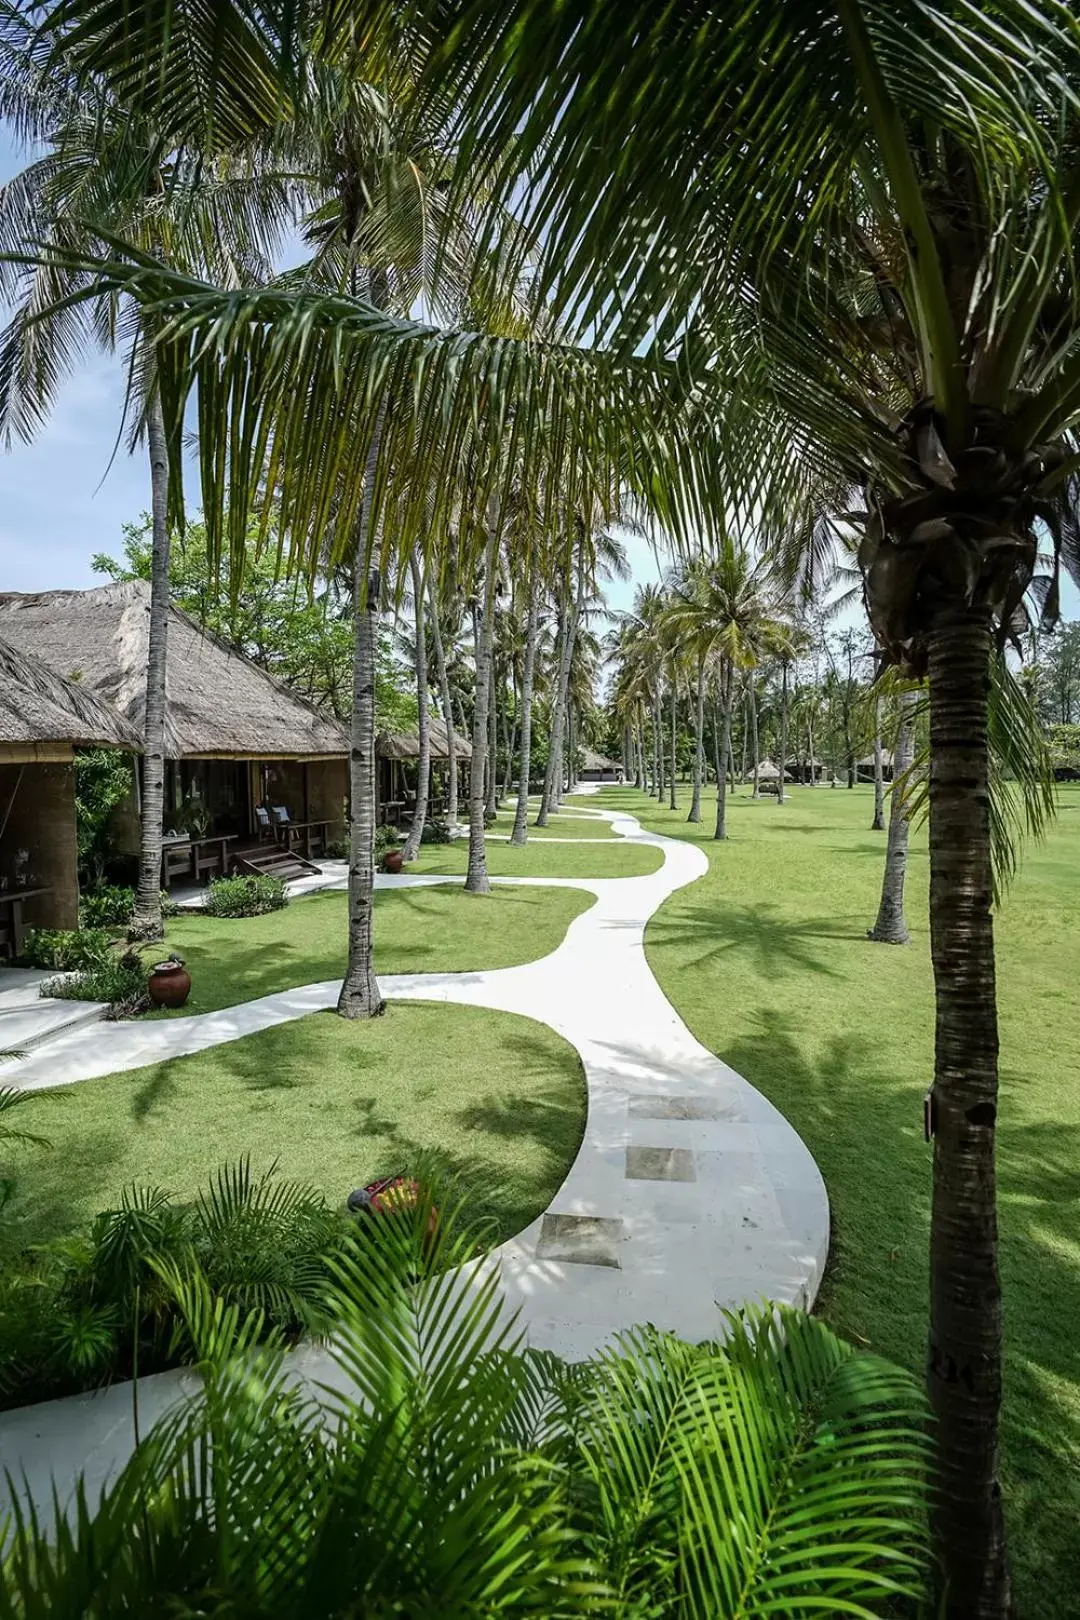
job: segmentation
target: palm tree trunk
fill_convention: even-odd
[[[488,749],[488,708],[490,696],[497,548],[497,537],[493,511],[489,512],[487,540],[485,550],[482,612],[476,617],[476,643],[475,650],[476,678],[470,770],[468,870],[464,887],[467,893],[485,894],[491,892],[487,870],[485,838],[485,768]]]
[[[454,720],[450,687],[439,615],[439,605],[433,571],[428,577],[428,588],[432,636],[440,698],[440,708],[447,735],[448,763],[448,799],[447,822],[452,831],[456,825],[458,816],[458,775]]]
[[[881,736],[882,704],[879,696],[875,701],[875,733],[873,745],[874,780],[874,812],[871,830],[884,830],[884,787],[882,741]]]
[[[778,764],[780,773],[777,785],[777,801],[779,805],[785,802],[785,791],[784,787],[786,766],[788,729],[788,704],[789,700],[788,683],[788,667],[786,659],[782,659],[781,721],[780,732],[780,758]]]
[[[535,577],[530,580],[529,604],[521,696],[519,782],[515,819],[510,841],[512,845],[523,846],[527,841],[527,825],[531,748],[534,671],[539,629],[539,594]]]
[[[558,696],[561,685],[561,674],[569,623],[569,607],[564,597],[560,602],[558,618],[554,664],[555,676],[555,688],[552,696],[549,721],[548,754],[541,794],[541,800],[535,823],[539,827],[546,827],[552,802],[554,775],[556,764],[556,728],[558,705]]]
[[[403,848],[403,861],[415,861],[419,852],[422,832],[427,818],[430,778],[429,688],[424,583],[414,551],[409,558],[415,608],[415,667],[418,707],[418,744],[417,789],[413,820]]]
[[[914,720],[912,712],[916,699],[915,693],[903,693],[900,700],[901,712],[895,748],[893,778],[890,797],[890,814],[886,858],[877,920],[867,936],[873,941],[894,944],[907,944],[910,938],[904,915],[904,892],[909,836],[909,818],[903,799],[904,778],[911,766],[914,750]]]
[[[817,774],[814,753],[814,739],[812,718],[808,716],[807,723],[807,731],[809,754],[809,785],[817,786]]]
[[[705,693],[705,663],[703,657],[699,662],[696,695],[695,722],[695,746],[692,785],[692,801],[687,822],[697,823],[701,822],[701,794],[704,765],[704,715]]]
[[[385,1006],[374,971],[372,948],[376,760],[375,753],[376,731],[375,706],[377,622],[381,581],[376,570],[366,575],[367,541],[373,474],[379,434],[376,430],[368,460],[368,472],[357,530],[354,579],[354,672],[350,759],[350,859],[348,901],[348,962],[336,1009],[341,1016],[352,1019],[370,1018],[383,1013]]]
[[[654,786],[658,802],[663,802],[665,784],[664,777],[664,755],[661,692],[658,680],[654,692],[654,717],[653,721],[654,737]]]
[[[488,690],[488,761],[486,781],[485,814],[488,821],[493,820],[498,806],[498,723],[497,688],[494,648],[493,647],[490,662]]]
[[[635,730],[636,762],[636,781],[634,785],[647,792],[646,756],[642,724],[639,718]]]
[[[726,779],[728,761],[731,755],[731,739],[734,684],[734,667],[728,662],[722,674],[721,693],[723,720],[723,731],[722,740],[718,750],[717,782],[717,805],[714,840],[726,840],[726,814],[727,802]]]
[[[515,752],[517,721],[520,711],[520,701],[517,686],[516,670],[512,665],[510,673],[513,704],[513,719],[511,719],[511,707],[506,687],[504,687],[502,711],[503,731],[503,744],[505,751],[505,768],[503,778],[502,798],[509,799],[512,789],[513,761]]]
[[[152,516],[152,562],[141,796],[140,862],[137,895],[128,937],[133,940],[152,941],[164,937],[161,907],[161,881],[165,762],[165,727],[170,545],[167,517],[169,466],[167,441],[159,393],[155,384],[147,402],[146,423],[150,467]]]
[[[944,1613],[951,1617],[1003,1617],[1010,1611],[999,1466],[998,1424],[1002,1390],[1002,1317],[996,1213],[995,1134],[998,1085],[998,1056],[988,791],[987,701],[991,630],[987,612],[948,603],[938,611],[929,636],[929,682],[931,706],[930,853],[930,930],[936,1001],[936,1050],[932,1106],[934,1154],[930,1248],[931,1310],[928,1382],[936,1421],[938,1480],[932,1507],[934,1536],[948,1588]]]
[[[749,716],[751,735],[753,771],[753,780],[752,799],[760,799],[759,771],[760,767],[758,723],[755,683],[751,672],[748,683]]]
[[[669,808],[673,811],[677,810],[676,789],[676,716],[677,694],[677,680],[673,669],[671,684],[671,697],[670,708],[671,732],[669,799]]]

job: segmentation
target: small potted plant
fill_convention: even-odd
[[[376,829],[375,840],[375,853],[383,872],[391,874],[400,873],[402,869],[403,853],[399,834],[393,826],[383,826]]]
[[[148,978],[147,989],[150,999],[157,1007],[178,1008],[186,1004],[191,988],[191,978],[182,959],[173,953],[170,957],[154,965]]]

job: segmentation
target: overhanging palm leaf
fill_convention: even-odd
[[[567,1617],[595,1611],[666,1615],[872,1613],[891,1595],[919,1593],[925,1568],[926,1442],[923,1404],[912,1378],[836,1340],[822,1324],[792,1312],[732,1322],[726,1346],[692,1347],[644,1329],[619,1341],[596,1364],[567,1370],[554,1357],[514,1353],[486,1270],[472,1279],[448,1267],[473,1251],[476,1235],[460,1225],[452,1192],[440,1188],[436,1224],[429,1194],[397,1216],[369,1217],[339,1274],[333,1384],[316,1403],[292,1375],[279,1344],[258,1345],[263,1320],[215,1297],[199,1274],[163,1262],[158,1271],[183,1313],[204,1379],[203,1392],[160,1423],[93,1509],[80,1486],[71,1520],[54,1533],[20,1510],[0,1582],[0,1617],[33,1620],[62,1613],[130,1617],[173,1604],[308,1620],[350,1612]]]

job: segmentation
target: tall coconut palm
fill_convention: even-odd
[[[414,645],[418,716],[418,744],[417,787],[413,818],[403,849],[403,860],[412,862],[417,857],[427,816],[430,781],[429,681],[426,620],[426,589],[421,565],[414,551],[409,559],[414,615]]]
[[[41,151],[0,190],[0,250],[17,257],[0,268],[0,295],[14,310],[0,340],[0,435],[30,439],[44,421],[64,380],[93,348],[121,351],[128,378],[126,406],[129,449],[146,446],[150,488],[152,559],[147,661],[143,690],[139,873],[131,937],[146,940],[162,938],[161,894],[170,536],[170,438],[163,416],[154,353],[155,323],[113,294],[72,302],[94,288],[84,268],[25,263],[25,256],[46,243],[85,255],[105,251],[109,235],[119,234],[181,269],[207,273],[225,282],[270,275],[271,259],[291,216],[296,187],[254,160],[252,146],[234,155],[218,152],[212,166],[205,151],[176,144],[156,119],[134,118],[100,87],[80,83],[68,54],[61,50],[42,65],[33,28],[15,10],[5,10],[0,31],[0,69],[5,77],[4,109]]]

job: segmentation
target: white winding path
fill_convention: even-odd
[[[654,979],[642,946],[646,923],[666,898],[707,871],[707,859],[698,846],[642,831],[636,817],[598,810],[627,841],[661,846],[665,864],[651,875],[613,879],[510,878],[492,880],[586,889],[597,903],[573,922],[559,948],[540,961],[491,972],[390,976],[381,981],[391,999],[445,1000],[503,1010],[542,1021],[576,1046],[589,1086],[587,1124],[576,1160],[545,1214],[480,1264],[500,1267],[506,1308],[518,1310],[530,1343],[573,1359],[589,1355],[619,1330],[646,1321],[696,1341],[720,1334],[723,1310],[765,1298],[809,1307],[816,1293],[829,1246],[827,1194],[815,1162],[794,1129],[762,1095],[694,1038]],[[18,1084],[32,1088],[63,1084],[198,1051],[335,1004],[337,981],[276,994],[221,1012],[150,1024],[97,1024],[54,1042],[19,1066]],[[0,1416],[0,1469],[27,1470],[30,1493],[42,1502],[50,1474],[63,1486],[77,1467],[100,1479],[130,1451],[130,1393],[119,1386],[99,1396],[82,1396]],[[140,1392],[144,1424],[189,1378],[175,1372],[144,1380]],[[303,1376],[325,1378],[329,1369],[322,1351],[301,1352]],[[380,880],[389,887],[446,882],[447,878],[408,876]]]

